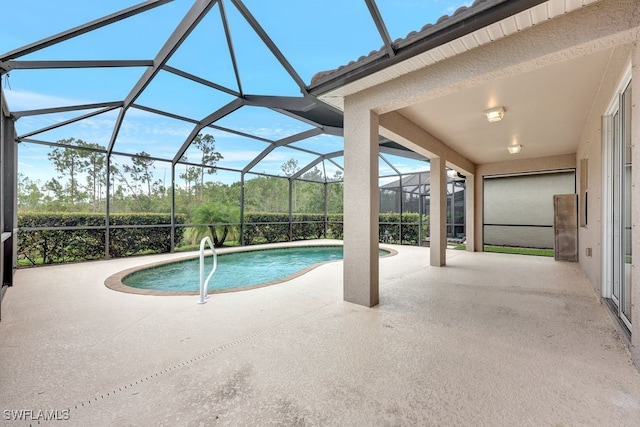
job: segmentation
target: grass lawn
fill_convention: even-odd
[[[485,245],[483,251],[489,252],[515,254],[528,255],[541,256],[554,257],[554,249],[523,248],[515,247],[493,246]],[[452,249],[461,250],[466,250],[466,245],[457,245]]]

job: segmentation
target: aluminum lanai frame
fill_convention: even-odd
[[[237,9],[300,89],[302,97],[269,96],[245,94],[243,87],[225,7],[225,0],[195,0],[192,6],[153,59],[107,60],[20,60],[19,58],[164,5],[174,0],[148,0],[139,4],[11,51],[0,56],[0,77],[14,70],[78,69],[144,67],[145,71],[125,97],[121,100],[11,112],[5,107],[12,120],[7,120],[13,129],[13,122],[23,117],[56,113],[92,111],[73,118],[19,135],[7,137],[3,134],[4,143],[11,140],[69,148],[61,144],[43,141],[34,138],[39,134],[90,118],[107,112],[118,111],[118,117],[105,152],[107,181],[110,182],[110,166],[113,155],[134,156],[114,149],[124,119],[129,110],[134,108],[189,123],[194,127],[172,159],[151,157],[156,160],[170,160],[172,167],[172,185],[175,185],[175,167],[197,134],[205,128],[218,129],[268,143],[267,148],[241,171],[241,183],[245,174],[276,148],[285,147],[316,156],[314,160],[289,179],[291,183],[319,163],[329,162],[342,169],[333,159],[342,156],[344,152],[321,153],[294,146],[290,144],[321,134],[342,136],[342,113],[316,99],[315,95],[309,95],[309,88],[275,43],[241,0],[229,0]],[[169,59],[215,5],[219,5],[219,10],[238,91],[169,65]],[[138,99],[161,70],[235,97],[234,100],[203,118],[186,117],[137,103]],[[275,141],[216,125],[216,121],[244,106],[264,107],[286,115],[313,126],[312,130]],[[374,0],[366,0],[366,4],[385,47],[386,55],[394,57],[394,49],[383,19]],[[108,257],[109,240],[110,186],[106,186],[106,229],[105,252]],[[171,215],[172,248],[175,228],[175,199],[172,191]],[[381,152],[386,152],[385,144],[390,142],[381,139]],[[325,195],[327,182],[325,173]]]

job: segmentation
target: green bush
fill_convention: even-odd
[[[110,245],[109,249],[111,257],[122,257],[134,255],[156,253],[166,253],[171,251],[171,228],[165,226],[171,223],[171,218],[170,214],[159,214],[141,213],[139,214],[115,214],[110,216],[110,224],[113,226],[131,226],[131,228],[112,228],[110,231]],[[175,234],[175,239],[176,247],[182,241],[184,234],[184,227],[176,227]],[[176,215],[176,224],[183,224],[185,221],[185,215]],[[149,227],[137,228],[136,225],[166,225],[163,227]]]
[[[343,239],[343,214],[330,214],[328,217],[327,231],[328,237],[331,237],[335,239]]]
[[[289,218],[288,214],[276,213],[245,213],[244,242],[246,245],[261,243],[270,243],[288,241],[314,239],[324,238],[325,234],[324,219],[324,214],[294,214],[292,217],[291,230],[289,226]]]
[[[48,264],[99,259],[104,258],[105,246],[105,218],[104,214],[84,213],[20,213],[18,220],[18,256],[20,265]],[[294,214],[290,226],[288,213],[245,213],[244,245],[330,237],[337,239],[343,239],[343,214],[329,214],[325,232],[324,214]],[[123,257],[132,255],[169,252],[171,248],[170,214],[112,214],[110,218],[109,255],[113,257]],[[399,243],[417,245],[419,240],[419,215],[415,213],[403,213],[402,218],[396,213],[380,214],[379,236],[381,242]],[[41,227],[101,227],[96,229],[56,230],[37,230],[29,231],[22,229]],[[175,227],[175,243],[178,247],[184,239],[185,227]],[[422,237],[428,236],[428,215],[423,217]],[[180,214],[176,216],[176,224],[185,224],[185,215]]]
[[[418,245],[420,235],[419,231],[420,225],[419,226],[420,215],[417,213],[403,213],[401,217],[399,213],[381,213],[379,219],[379,234],[381,242],[401,243],[411,245]],[[429,215],[422,215],[422,238],[429,236]]]
[[[324,214],[298,214],[293,215],[292,234],[292,240],[296,240],[319,239],[325,237]]]
[[[250,245],[250,244],[267,243],[290,241],[289,230],[289,218],[288,214],[276,213],[247,213],[245,216],[245,236],[244,243]]]
[[[92,260],[104,258],[105,252],[105,215],[92,213],[20,213],[18,217],[18,257],[20,265],[33,265]],[[111,228],[109,253],[112,258],[146,253],[161,253],[170,251],[170,227],[145,227],[143,228]],[[110,217],[110,226],[161,225],[171,224],[170,214],[115,214]],[[98,229],[52,230],[24,230],[24,228],[38,228],[41,227],[102,227]],[[182,240],[184,229],[178,226],[175,237],[177,244]],[[176,223],[184,223],[184,215],[176,215]]]

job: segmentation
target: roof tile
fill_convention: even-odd
[[[450,16],[446,14],[437,19],[435,24],[429,23],[425,25],[418,31],[412,31],[404,38],[398,38],[393,43],[394,47],[401,45],[407,45],[428,35],[434,27],[445,27],[448,21],[465,13],[471,13],[481,5],[496,0],[475,0],[471,6],[461,6]],[[345,65],[342,65],[335,69],[320,71],[313,75],[311,82],[312,86],[320,81],[349,67],[354,67],[358,64],[367,62],[367,60],[375,56],[381,56],[385,54],[385,45],[378,50],[373,50],[367,55],[360,56],[357,60],[351,61]]]

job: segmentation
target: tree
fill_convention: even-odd
[[[188,166],[185,166],[185,171],[179,174],[180,178],[184,179],[185,183],[185,190],[188,196],[191,194],[192,183],[194,184],[193,187],[195,187],[195,182],[196,184],[200,177],[200,168]],[[186,162],[187,160],[186,156],[182,156],[181,160]]]
[[[227,238],[230,237],[236,238],[239,233],[237,224],[240,220],[240,210],[237,206],[210,201],[202,204],[195,208],[192,213],[191,222],[199,225],[191,228],[188,232],[188,238],[199,240],[205,236],[211,237],[216,248],[223,246]]]
[[[329,213],[334,214],[339,214],[343,213],[344,197],[344,184],[340,181],[335,181],[328,184],[327,199],[327,209]]]
[[[259,176],[259,177],[245,181],[245,197],[244,202],[246,211],[263,212],[288,212],[288,179],[284,178],[280,178]]]
[[[18,173],[18,178],[17,182],[18,190],[18,211],[34,211],[41,207],[41,203],[44,199],[44,195],[39,187],[39,181],[34,181],[22,173]]]
[[[323,175],[320,169],[316,166],[315,165],[314,168],[308,171],[301,176],[302,179],[312,181],[320,182],[324,182],[324,180]]]
[[[203,166],[199,171],[200,177],[200,200],[204,201],[204,176],[205,172],[208,174],[212,174],[216,171],[215,167],[218,161],[224,157],[220,153],[215,151],[215,141],[214,137],[208,134],[203,135],[199,134],[193,139],[193,145],[199,149],[202,153],[201,162]]]
[[[285,175],[285,176],[290,177],[292,176],[300,169],[297,160],[296,160],[292,158],[286,162],[281,165],[281,169]]]
[[[133,180],[147,186],[147,194],[150,198],[152,191],[152,170],[155,169],[154,160],[150,158],[150,155],[144,151],[142,151],[131,158],[132,165],[123,165],[124,171],[129,174]]]
[[[68,189],[69,203],[73,205],[82,198],[81,189],[78,179],[78,175],[83,172],[88,165],[87,161],[84,157],[82,151],[72,148],[68,148],[56,147],[47,155],[48,159],[52,162],[56,170],[61,174],[58,178],[69,177]],[[66,140],[59,140],[58,143],[71,146],[84,144],[84,141],[78,140],[76,141],[74,137]]]
[[[61,183],[57,179],[53,178],[44,183],[43,189],[45,193],[43,200],[45,202],[49,209],[56,211],[63,211],[66,200],[64,189]]]
[[[102,200],[103,188],[106,184],[106,155],[100,152],[91,150],[84,151],[83,157],[86,159],[87,179],[87,188],[91,190],[91,201],[94,211],[98,211]],[[104,150],[106,148],[96,143],[89,143],[79,140],[77,140],[78,146],[100,150]]]

